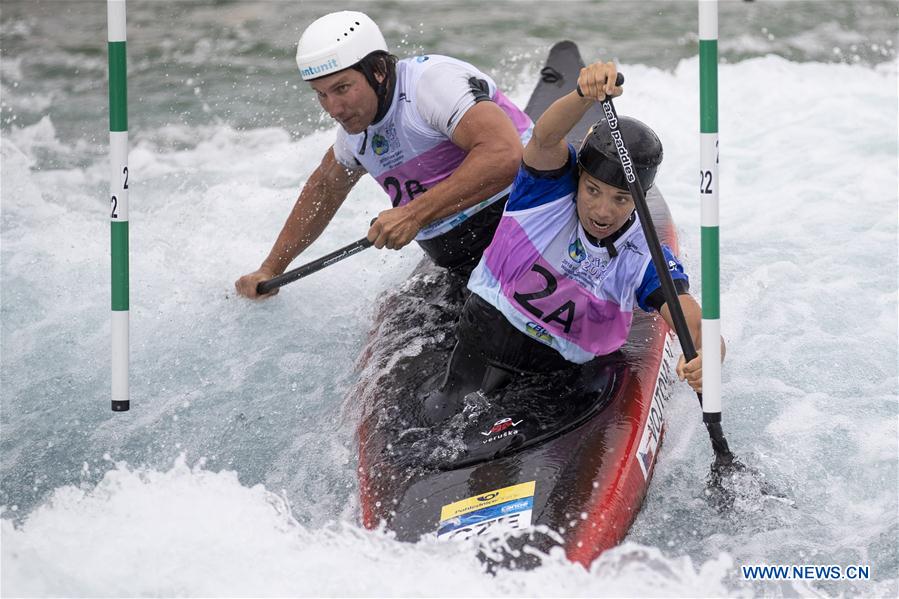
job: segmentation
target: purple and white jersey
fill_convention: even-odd
[[[575,149],[569,145],[569,163],[561,177],[542,176],[521,168],[492,242],[471,276],[467,287],[499,310],[514,327],[558,351],[570,362],[582,363],[617,350],[625,343],[629,333],[635,304],[647,312],[653,310],[647,300],[661,285],[636,213],[628,229],[613,242],[619,255],[610,258],[608,249],[591,243],[578,219],[575,200],[578,178]],[[673,279],[687,279],[682,266],[669,248],[663,247]]]
[[[392,103],[384,117],[365,132],[351,135],[340,128],[334,146],[335,158],[344,166],[351,169],[365,168],[380,184],[390,196],[394,207],[404,205],[451,175],[468,154],[452,142],[452,134],[465,113],[480,100],[492,100],[510,117],[525,144],[529,138],[533,124],[528,116],[511,102],[498,88],[492,79],[470,64],[445,56],[427,55],[398,61],[396,86]],[[508,188],[477,204],[425,226],[415,237],[419,240],[429,239],[449,231],[477,212],[509,193]]]

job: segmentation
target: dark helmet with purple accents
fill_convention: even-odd
[[[607,121],[604,117],[591,127],[582,143],[577,157],[579,166],[588,174],[603,182],[623,190],[628,190],[627,180]],[[663,158],[662,144],[653,130],[641,121],[628,117],[618,117],[618,126],[637,176],[644,190],[648,190],[653,184],[657,169]]]

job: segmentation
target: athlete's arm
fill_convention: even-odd
[[[355,184],[366,171],[362,169],[349,170],[336,160],[333,148],[329,148],[320,164],[311,175],[302,189],[296,202],[268,256],[258,270],[243,276],[235,282],[238,294],[251,298],[261,297],[255,292],[258,283],[283,273],[291,262],[322,233]],[[267,295],[277,294],[276,290]]]
[[[477,103],[466,111],[453,132],[452,142],[468,153],[465,159],[451,175],[406,205],[381,212],[369,231],[368,238],[379,248],[399,249],[412,241],[420,229],[436,220],[456,213],[494,195],[510,185],[516,174],[522,155],[520,136],[508,115],[492,101],[483,101]]]
[[[611,62],[606,63],[596,62],[582,69],[578,79],[578,84],[585,97],[572,92],[554,102],[541,116],[536,123],[530,140],[524,149],[523,158],[525,164],[532,169],[540,171],[554,171],[567,165],[569,155],[566,137],[571,130],[583,117],[596,101],[604,100],[607,94],[616,97],[622,94],[622,89],[614,85],[617,75],[616,66]]]
[[[701,308],[694,298],[688,294],[682,294],[678,296],[698,357],[686,363],[683,354],[679,359],[676,370],[679,379],[684,380],[698,393],[702,393],[702,350],[701,327],[702,313]],[[667,303],[660,308],[660,313],[670,328],[674,330],[673,318]],[[721,342],[721,358],[723,362],[726,350],[723,336]]]

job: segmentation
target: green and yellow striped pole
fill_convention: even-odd
[[[706,422],[720,421],[721,407],[720,290],[719,275],[718,130],[718,96],[717,73],[718,7],[717,0],[699,0],[700,113],[701,155],[701,179],[700,188],[701,212],[702,329],[703,367],[703,409]]]
[[[112,370],[111,374],[112,410],[116,412],[129,410],[129,264],[128,197],[128,139],[126,61],[126,13],[125,0],[107,0],[108,25],[109,105],[110,133],[111,263],[111,358]]]

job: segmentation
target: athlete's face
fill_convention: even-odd
[[[579,178],[577,197],[577,210],[579,219],[585,230],[597,239],[602,239],[615,232],[626,223],[635,207],[634,201],[628,192],[607,184],[582,171]]]
[[[348,134],[357,134],[363,132],[372,122],[377,112],[377,96],[362,73],[352,68],[349,68],[331,75],[316,79],[309,83],[316,93],[321,106],[334,119],[340,123]],[[381,81],[380,75],[376,74],[376,78]]]

